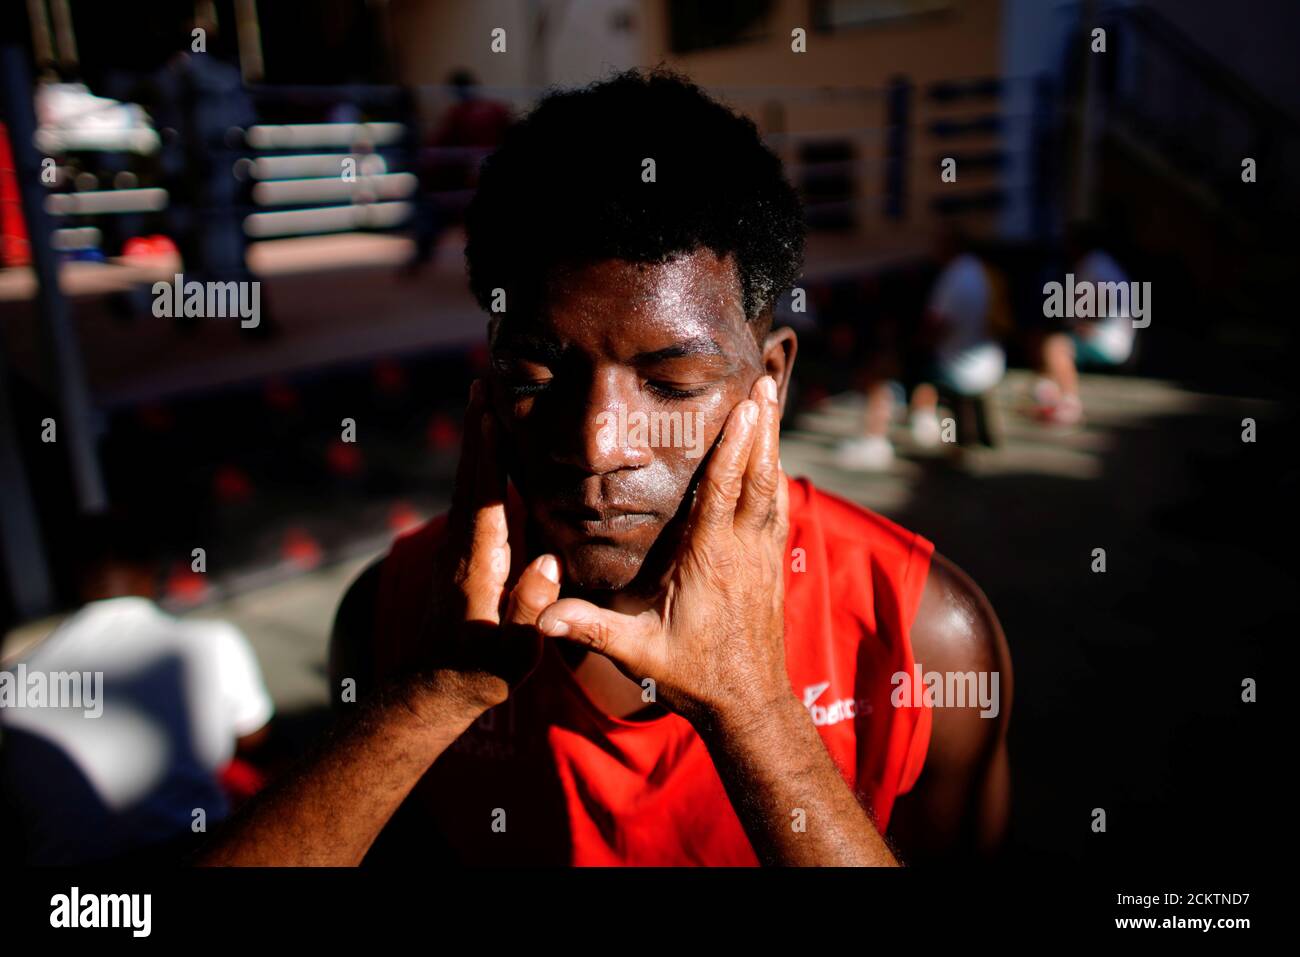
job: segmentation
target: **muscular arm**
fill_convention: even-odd
[[[733,806],[762,863],[795,866],[898,866],[894,856],[835,765],[801,701],[791,694],[749,721],[702,733]]]
[[[332,712],[340,712],[352,706],[342,702],[342,681],[352,679],[355,683],[358,701],[373,690],[377,674],[373,641],[373,623],[375,619],[382,562],[377,560],[369,565],[349,587],[336,613],[328,649],[328,690]]]
[[[466,702],[435,673],[374,690],[374,673],[368,650],[377,566],[372,566],[354,584],[339,609],[330,648],[330,695],[341,713],[334,729],[303,761],[245,806],[217,832],[195,859],[199,865],[325,865],[342,866],[359,864],[379,834],[432,763],[483,712],[481,707]],[[342,679],[355,678],[360,704],[337,704]]]
[[[890,836],[906,863],[988,856],[996,851],[1004,836],[1008,820],[1010,783],[1006,740],[1013,693],[1012,666],[1006,640],[994,610],[978,586],[953,562],[935,553],[911,635],[914,654],[924,672],[995,672],[999,675],[997,716],[980,717],[980,707],[934,709],[931,739],[922,774],[911,791],[898,799],[891,819]]]
[[[997,715],[981,717],[981,707],[936,708],[924,771],[911,792],[899,798],[892,816],[890,838],[906,863],[987,855],[995,851],[1004,837],[1008,817],[1010,788],[1006,736],[1012,701],[1012,668],[1006,640],[994,610],[978,586],[946,557],[935,553],[911,635],[914,653],[924,672],[998,673]],[[750,724],[714,738],[728,743],[711,746],[718,769],[760,857],[773,862],[831,864],[897,864],[840,777],[800,702],[793,698]],[[794,808],[806,811],[807,832],[800,834],[791,827]]]

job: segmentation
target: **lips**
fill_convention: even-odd
[[[559,521],[592,537],[616,536],[630,533],[646,525],[655,523],[657,517],[655,514],[624,507],[609,506],[602,508],[591,507],[563,508],[558,510],[553,514]]]

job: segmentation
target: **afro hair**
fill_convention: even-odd
[[[578,90],[551,93],[505,135],[501,145],[482,165],[477,192],[466,214],[467,258],[471,290],[486,311],[497,287],[506,290],[509,302],[541,302],[548,276],[554,268],[613,259],[639,263],[661,263],[705,248],[721,257],[734,256],[747,320],[760,326],[769,325],[776,299],[792,286],[803,264],[804,224],[799,198],[785,177],[778,157],[764,145],[753,122],[707,96],[700,88],[679,75],[662,69],[646,72],[628,71]],[[655,181],[643,182],[643,161],[654,159]]]

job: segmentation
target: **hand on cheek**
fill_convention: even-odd
[[[731,413],[703,472],[688,516],[688,525],[662,592],[638,611],[613,611],[576,599],[564,599],[544,610],[537,622],[543,634],[568,637],[611,659],[633,680],[654,679],[658,700],[698,725],[764,708],[781,696],[791,694],[784,658],[783,605],[788,498],[779,466],[779,407],[775,383],[765,375]]]

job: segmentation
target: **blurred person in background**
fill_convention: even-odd
[[[1079,368],[1110,369],[1124,367],[1133,358],[1136,335],[1131,316],[1121,308],[1116,314],[1060,321],[1056,327],[1039,335],[1037,351],[1039,376],[1032,390],[1033,414],[1038,420],[1051,425],[1073,426],[1083,423],[1084,412],[1079,393]],[[1065,250],[1069,270],[1073,272],[1076,286],[1087,282],[1097,289],[1101,283],[1128,284],[1130,278],[1109,251],[1103,230],[1096,223],[1082,222],[1071,226],[1067,232]]]
[[[941,443],[941,425],[938,413],[941,390],[953,397],[978,397],[990,391],[1002,380],[1006,370],[1006,353],[997,338],[1009,323],[1009,309],[1001,276],[973,250],[965,231],[949,224],[937,236],[937,258],[942,266],[915,334],[904,339],[894,365],[902,370],[903,390],[910,389],[910,434],[918,449],[932,449]],[[836,462],[841,468],[864,471],[882,471],[892,466],[896,452],[887,432],[896,408],[898,385],[878,379],[868,387],[864,435],[841,442],[836,451]]]
[[[512,121],[511,111],[506,104],[479,95],[477,79],[469,70],[457,69],[450,74],[447,81],[454,101],[443,117],[438,127],[428,138],[420,162],[420,195],[417,207],[415,230],[416,249],[407,268],[410,275],[418,272],[432,257],[441,234],[453,222],[468,201],[459,195],[473,190],[477,183],[480,157],[472,151],[488,151],[497,147]]]
[[[83,541],[83,589],[88,601],[29,652],[3,666],[11,675],[22,665],[26,673],[103,674],[97,715],[56,707],[7,707],[0,709],[0,799],[5,806],[5,848],[29,864],[66,864],[177,859],[202,827],[214,825],[263,784],[262,773],[254,762],[268,737],[274,708],[253,650],[239,629],[224,621],[180,620],[162,611],[149,597],[154,591],[154,571],[137,548],[132,527],[115,517],[93,520]]]
[[[238,68],[213,53],[192,51],[191,29],[207,29],[207,45],[214,46],[216,25],[202,20],[185,19],[168,32],[180,40],[180,48],[150,77],[150,111],[163,138],[159,161],[162,182],[168,193],[167,225],[182,258],[185,279],[202,282],[252,282],[255,278],[246,263],[247,238],[243,226],[248,186],[233,175],[234,163],[244,152],[244,132],[257,121],[256,110]],[[277,331],[266,289],[262,289],[257,325],[234,324],[241,334],[259,339]],[[182,316],[173,320],[179,328],[193,327],[197,319]]]

